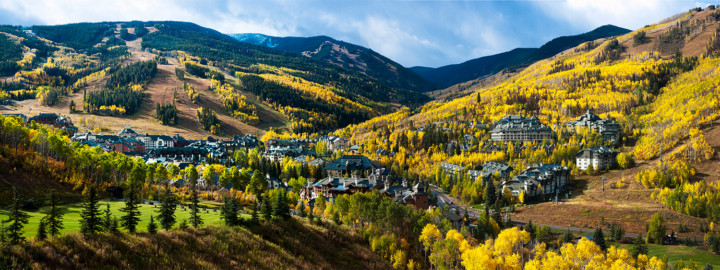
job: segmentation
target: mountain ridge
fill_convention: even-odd
[[[465,82],[496,73],[506,68],[529,65],[540,60],[548,58],[567,49],[572,48],[584,42],[629,33],[631,30],[611,25],[604,25],[593,30],[582,34],[570,36],[563,36],[553,39],[538,48],[519,48],[493,55],[485,56],[473,59],[457,64],[448,65],[435,68],[419,66],[409,68],[414,71],[424,78],[433,83],[442,89],[449,87],[456,84]]]
[[[242,42],[258,45],[298,54],[311,58],[330,63],[338,66],[365,74],[392,87],[406,89],[418,92],[425,92],[433,90],[437,87],[411,70],[369,48],[335,39],[324,35],[308,37],[277,37],[254,33],[247,34],[234,34],[228,35]]]

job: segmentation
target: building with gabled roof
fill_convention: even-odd
[[[130,125],[125,125],[123,129],[119,131],[116,135],[121,138],[134,138],[140,135],[141,134],[132,129]]]
[[[367,157],[363,155],[344,155],[339,158],[331,162],[324,167],[324,169],[330,177],[341,177],[344,175],[350,175],[354,174],[359,175],[369,175],[378,169],[382,168],[381,164],[377,161],[371,160]]]
[[[607,147],[602,146],[600,147],[587,148],[580,151],[576,154],[576,164],[580,170],[587,170],[588,166],[592,163],[594,170],[601,170],[610,169],[614,167],[616,163],[616,159],[618,152],[611,149]]]
[[[111,148],[113,151],[122,153],[127,154],[144,154],[146,150],[144,144],[138,140],[133,138],[125,137],[123,138],[119,138],[116,142],[112,143]]]
[[[575,121],[571,121],[565,124],[566,127],[572,127],[571,131],[575,131],[579,128],[583,127],[592,129],[602,135],[605,140],[610,140],[614,146],[620,141],[622,131],[622,127],[616,122],[612,120],[608,119],[602,119],[597,115],[593,114],[589,108],[585,114],[578,117]]]
[[[141,135],[136,137],[137,139],[145,144],[147,150],[150,150],[162,148],[174,147],[174,141],[172,137],[165,135],[152,135],[147,134]]]
[[[569,183],[570,173],[569,169],[556,164],[539,164],[530,166],[518,175],[509,180],[504,181],[502,184],[502,189],[508,189],[513,196],[518,196],[521,191],[527,196],[536,196],[546,194],[554,194],[565,188],[568,183]]]
[[[542,124],[536,116],[529,117],[517,116],[506,116],[495,123],[495,127],[491,132],[491,138],[495,141],[522,141],[524,142],[529,141],[540,142],[544,140],[552,140],[552,129]]]

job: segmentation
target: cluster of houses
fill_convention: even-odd
[[[431,204],[427,190],[425,186],[419,182],[414,185],[410,186],[407,179],[403,179],[400,185],[393,185],[394,178],[380,163],[362,155],[345,155],[329,163],[324,168],[328,177],[316,182],[303,187],[300,193],[301,198],[311,201],[315,199],[321,194],[326,198],[334,198],[343,194],[353,194],[357,192],[367,192],[376,190],[387,196],[397,203],[412,206],[417,209],[427,209]]]
[[[61,129],[67,132],[71,137],[79,130],[73,123],[69,117],[64,116],[53,113],[41,113],[37,115],[29,118],[23,114],[2,114],[5,116],[14,116],[18,117],[25,123],[29,123],[33,121],[39,124],[47,125],[52,126],[58,129]]]
[[[87,145],[101,148],[107,151],[113,151],[125,154],[131,156],[141,156],[148,161],[156,161],[180,163],[195,163],[205,161],[207,157],[221,159],[227,158],[227,150],[234,150],[240,148],[255,148],[262,144],[254,135],[235,136],[230,140],[217,140],[211,137],[204,140],[188,140],[177,134],[173,136],[165,135],[153,135],[140,133],[134,130],[130,126],[127,126],[114,135],[95,134],[91,132],[78,133],[71,137],[72,141]]]
[[[266,148],[263,157],[276,162],[282,161],[286,157],[297,159],[299,161],[305,160],[307,156],[316,154],[313,148],[314,145],[319,142],[323,142],[326,148],[325,150],[329,153],[347,149],[351,151],[355,148],[359,150],[359,146],[355,146],[349,147],[349,140],[333,135],[321,136],[316,138],[306,139],[299,139],[295,138],[286,140],[282,139],[270,139],[265,144]]]

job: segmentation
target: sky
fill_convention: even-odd
[[[520,47],[538,47],[556,37],[584,33],[603,25],[610,24],[634,30],[696,7],[711,4],[720,5],[720,0],[691,1],[687,0],[526,0],[504,1],[495,0],[455,1],[450,0],[420,1],[409,0],[401,1],[322,0],[318,1],[294,0],[253,0],[249,1],[211,0],[192,1],[188,0],[64,0],[60,1],[42,0],[1,0],[0,5],[0,24],[26,25],[74,23],[78,22],[171,20],[191,22],[229,34],[240,33],[259,33],[275,36],[309,36],[324,35],[370,48],[407,67],[416,66],[435,67],[462,62],[479,57],[499,53]]]

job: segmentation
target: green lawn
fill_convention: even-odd
[[[484,210],[484,204],[481,203],[479,204],[472,205],[472,207],[478,210]]]
[[[81,203],[75,203],[62,206],[65,214],[63,224],[64,226],[63,233],[72,232],[80,231],[80,214],[82,210]],[[24,227],[25,237],[31,237],[35,236],[39,222],[45,215],[48,208],[45,207],[36,212],[27,212],[30,216],[29,223]],[[149,220],[151,215],[156,215],[158,205],[140,204],[141,220],[138,226],[138,231],[146,231]],[[212,209],[202,211],[201,216],[205,225],[223,224],[220,218],[220,210],[216,208],[217,212]],[[100,209],[103,213],[106,208],[106,204],[109,202],[112,214],[119,218],[124,214],[120,209],[125,205],[123,201],[101,201]],[[190,214],[190,209],[186,207],[184,211],[179,206],[176,211],[176,217],[179,224],[184,218],[189,220]],[[7,210],[0,210],[0,219],[7,220]]]
[[[654,256],[660,258],[667,257],[669,264],[673,264],[680,259],[687,262],[691,260],[693,262],[701,269],[708,263],[712,265],[714,269],[720,269],[720,255],[715,255],[706,250],[702,250],[683,245],[664,245],[648,244],[648,254],[650,257]],[[616,246],[625,249],[632,250],[633,245],[629,244],[624,244],[612,243]]]

